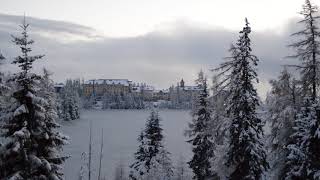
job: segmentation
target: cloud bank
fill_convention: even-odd
[[[30,25],[30,37],[36,41],[33,46],[34,54],[38,53],[46,55],[44,60],[35,64],[35,70],[39,72],[42,67],[46,67],[54,73],[53,78],[57,81],[63,81],[67,78],[82,78],[86,79],[95,78],[127,78],[139,82],[146,82],[160,88],[166,88],[183,78],[190,85],[196,77],[197,72],[201,69],[208,72],[210,68],[217,67],[219,63],[223,62],[223,57],[228,56],[228,49],[231,43],[235,42],[238,37],[238,32],[228,30],[221,28],[200,28],[191,23],[183,22],[178,22],[172,23],[170,29],[154,31],[141,36],[124,38],[116,38],[104,37],[92,28],[66,22],[47,20],[27,17],[27,21]],[[283,64],[291,63],[294,61],[283,58],[291,53],[287,46],[290,42],[290,35],[296,27],[295,20],[291,20],[285,25],[282,33],[276,33],[268,31],[262,32],[254,32],[254,23],[252,26],[253,31],[251,36],[253,47],[253,53],[260,58],[260,63],[258,69],[261,82],[258,86],[260,94],[264,95],[268,89],[268,80],[277,76]],[[18,48],[11,42],[11,34],[15,35],[19,35],[19,25],[22,21],[24,17],[0,14],[0,47],[1,51],[7,58],[9,62],[16,56]],[[15,68],[12,65],[8,64],[5,68],[14,72]]]

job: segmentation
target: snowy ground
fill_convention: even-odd
[[[141,130],[144,126],[146,118],[149,116],[149,111],[141,110],[110,110],[106,111],[96,110],[91,111],[85,111],[81,113],[81,119],[69,122],[61,122],[62,126],[62,131],[66,134],[70,136],[72,140],[70,145],[65,146],[65,153],[72,156],[65,164],[65,170],[66,180],[77,180],[81,163],[81,154],[88,151],[89,133],[89,122],[92,121],[93,127],[93,166],[94,170],[92,179],[97,179],[98,167],[98,158],[100,149],[101,129],[104,128],[104,144],[103,173],[108,179],[112,179],[116,166],[121,162],[126,167],[128,167],[133,158],[133,155],[137,148],[137,137]],[[160,112],[164,131],[166,145],[167,149],[171,152],[175,162],[181,155],[187,158],[191,156],[190,146],[186,143],[186,139],[182,134],[191,118],[189,115],[188,111],[165,110]]]

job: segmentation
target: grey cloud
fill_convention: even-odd
[[[27,21],[27,23],[31,24],[31,27],[33,31],[40,32],[63,33],[75,34],[84,36],[91,37],[95,34],[97,34],[97,32],[92,28],[76,24],[68,22],[49,20],[30,17],[26,17]],[[20,16],[8,15],[4,14],[0,14],[0,28],[3,30],[10,30],[17,29],[18,25],[22,23],[24,17]]]
[[[238,32],[217,28],[212,29],[198,28],[191,25],[181,24],[175,24],[173,29],[168,32],[155,31],[138,37],[118,38],[96,37],[90,35],[97,33],[94,29],[70,23],[32,18],[27,18],[28,21],[32,27],[38,30],[30,35],[36,42],[34,46],[35,53],[41,53],[46,54],[46,60],[35,65],[38,71],[41,67],[46,66],[54,72],[54,78],[58,81],[62,81],[68,77],[93,78],[127,78],[137,81],[148,82],[162,88],[167,87],[173,84],[181,78],[185,78],[188,83],[192,83],[198,70],[201,68],[207,70],[216,66],[223,61],[223,57],[228,56],[228,49],[231,43],[236,41],[238,37]],[[255,32],[253,27],[252,40],[254,53],[261,59],[259,70],[260,78],[263,82],[275,77],[282,65],[293,62],[283,58],[291,53],[287,46],[290,33],[294,30],[295,24],[289,22],[282,33],[276,33],[268,31],[264,32]],[[10,34],[17,33],[18,25],[21,21],[23,17],[4,15],[0,15],[0,49],[11,59],[16,55],[16,49],[10,41]],[[69,33],[79,36],[84,36],[93,40],[88,40],[66,41],[62,42],[48,36],[42,36],[41,33],[47,31],[58,33]]]

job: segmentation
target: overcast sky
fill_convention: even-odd
[[[1,0],[0,11],[5,14],[20,15],[25,12],[28,16],[72,22],[94,28],[105,35],[113,37],[132,36],[141,35],[155,30],[168,28],[172,22],[179,21],[188,21],[193,23],[198,26],[221,27],[229,29],[238,30],[245,16],[253,23],[256,30],[261,30],[270,29],[278,31],[287,20],[297,14],[304,0],[53,0],[29,0],[25,1],[21,0]]]
[[[68,77],[93,78],[128,78],[134,81],[145,82],[154,85],[158,88],[165,88],[183,78],[191,85],[199,68],[207,71],[222,62],[222,58],[228,55],[227,51],[231,43],[236,41],[238,37],[238,31],[242,29],[245,17],[249,18],[252,28],[253,51],[261,60],[259,67],[259,72],[261,83],[258,88],[262,96],[268,89],[268,80],[277,76],[280,66],[289,62],[284,57],[291,53],[286,46],[292,40],[289,36],[297,27],[296,23],[299,17],[298,13],[304,0],[192,0],[83,0],[30,0],[26,1],[18,0],[1,0],[0,11],[0,49],[10,61],[16,54],[16,48],[11,42],[10,35],[19,33],[18,25],[22,19],[21,15],[26,13],[27,19],[31,26],[31,37],[36,40],[34,47],[35,53],[46,54],[45,61],[36,64],[37,71],[44,65],[54,72],[54,80],[61,81]],[[7,67],[11,70],[12,66]]]

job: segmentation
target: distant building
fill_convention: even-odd
[[[55,85],[54,83],[54,88],[56,93],[61,93],[61,92],[63,89],[65,85],[62,83],[56,83]]]
[[[139,83],[141,84],[137,83],[139,84],[134,84],[132,87],[132,92],[136,94],[138,94],[142,96],[144,100],[148,101],[152,101],[154,100],[155,88],[153,86],[147,85],[144,83]]]
[[[94,95],[99,98],[106,94],[114,94],[127,95],[128,93],[132,93],[141,97],[145,101],[154,101],[154,102],[163,100],[164,101],[170,101],[175,103],[173,104],[186,103],[191,102],[193,98],[197,95],[200,90],[198,86],[186,86],[186,85],[183,79],[175,86],[170,87],[169,89],[157,90],[152,86],[148,85],[145,83],[134,83],[127,79],[94,79],[83,82],[83,92],[84,96],[88,97]],[[61,86],[57,86],[56,91],[60,91]]]
[[[181,83],[178,83],[178,88],[182,91],[189,93],[196,93],[200,91],[201,89],[197,86],[185,86],[185,83],[183,79],[179,82]]]
[[[132,81],[131,81],[127,79],[92,79],[94,80],[89,80],[84,82],[83,86],[84,94],[85,96],[89,96],[94,94],[96,96],[100,96],[100,97],[107,93],[112,94],[126,94],[130,92],[131,92],[132,88]]]
[[[169,99],[169,89],[164,89],[162,90],[156,90],[154,93],[153,97],[155,101],[163,100],[168,101]]]
[[[177,86],[174,86],[170,87],[169,92],[169,99],[173,105],[177,107],[182,106],[185,108],[188,107],[189,109],[191,105],[192,107],[193,100],[199,93],[199,92],[201,89],[197,86],[186,86],[184,80],[182,79],[178,84],[177,82]]]
[[[185,84],[184,80],[182,79],[180,82],[180,87],[183,88],[184,88]]]

